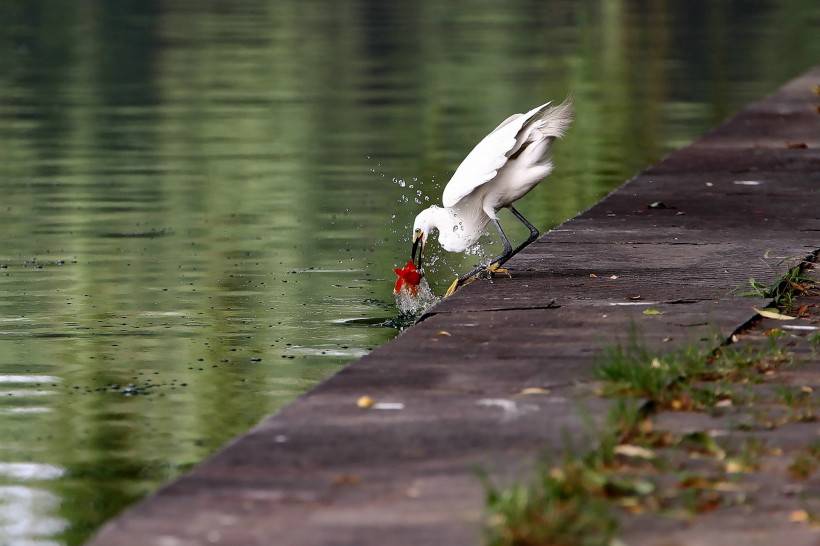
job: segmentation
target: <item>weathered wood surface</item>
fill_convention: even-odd
[[[509,263],[514,277],[472,284],[434,308],[426,320],[364,358],[353,363],[193,470],[113,520],[90,543],[99,546],[182,546],[203,544],[316,546],[321,545],[479,545],[484,492],[474,470],[480,467],[501,480],[522,474],[543,450],[558,449],[566,431],[583,438],[583,414],[599,415],[607,403],[579,395],[601,347],[625,336],[631,324],[638,324],[649,343],[670,348],[690,340],[707,340],[717,332],[726,336],[753,317],[752,306],[765,303],[736,294],[752,277],[768,283],[783,273],[790,262],[820,248],[820,122],[813,87],[820,82],[819,66],[632,180],[586,212],[551,231]],[[354,402],[364,393],[380,401],[404,403],[402,411],[360,410]],[[765,543],[766,521],[751,521],[743,531],[748,544]],[[777,537],[794,545],[811,543],[795,530]],[[526,387],[543,387],[550,392],[534,396],[517,395]],[[662,311],[663,315],[644,316],[647,305]],[[648,208],[658,200],[669,208]],[[787,147],[802,141],[808,148]]]

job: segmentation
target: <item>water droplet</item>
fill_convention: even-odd
[[[399,294],[395,295],[396,304],[402,314],[413,316],[419,316],[422,312],[436,303],[438,299],[429,287],[426,278],[422,278],[417,290],[417,294],[415,297],[411,295],[405,290],[401,290]]]

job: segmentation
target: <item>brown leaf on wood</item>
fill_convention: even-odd
[[[344,485],[355,485],[360,483],[361,479],[359,476],[351,474],[339,474],[333,478],[333,485],[339,486]]]

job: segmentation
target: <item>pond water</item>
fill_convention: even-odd
[[[454,10],[446,2],[160,1],[9,1],[0,2],[0,513],[0,545],[79,545],[106,519],[191,466],[343,365],[396,335],[395,328],[367,326],[394,317],[391,269],[407,260],[409,227],[417,210],[435,202],[456,165],[477,140],[509,114],[573,93],[577,122],[555,151],[556,173],[522,202],[520,209],[541,227],[550,227],[584,209],[642,167],[715,125],[744,103],[769,92],[820,58],[815,26],[820,9],[814,1],[701,4],[608,2],[459,2]],[[474,258],[439,258],[430,281],[439,294]]]

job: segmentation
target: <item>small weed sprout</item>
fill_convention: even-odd
[[[779,339],[787,335],[785,331],[779,328],[773,328],[765,333],[768,341],[769,349],[772,351],[777,350],[779,346]]]
[[[817,331],[808,336],[808,341],[812,348],[812,352],[815,353],[820,349],[820,331]]]
[[[785,405],[791,408],[795,408],[805,403],[808,398],[808,394],[799,389],[783,385],[780,385],[775,387],[774,391],[779,400]]]
[[[820,440],[815,440],[807,448],[796,455],[787,469],[791,478],[797,480],[805,480],[811,478],[820,466]]]
[[[758,469],[760,465],[760,460],[766,452],[766,445],[765,441],[755,438],[748,438],[742,444],[739,450],[730,458],[726,462],[727,471],[732,472],[750,472]]]
[[[742,296],[764,298],[768,298],[770,293],[770,287],[760,282],[753,278],[750,278],[748,282],[749,282],[749,290],[745,292],[741,293]]]
[[[552,467],[545,466],[538,470],[538,478],[530,485],[518,484],[503,489],[487,486],[487,505],[490,513],[488,531],[488,545],[493,546],[538,546],[550,544],[562,544],[582,546],[609,546],[618,530],[618,522],[602,494],[604,480],[596,470],[586,465],[585,461],[567,455],[560,465]]]
[[[581,454],[572,449],[569,440],[565,440],[566,451],[558,464],[542,463],[537,470],[537,478],[527,485],[519,483],[503,489],[495,487],[485,478],[487,505],[489,513],[488,542],[489,546],[533,546],[556,545],[587,546],[611,546],[618,529],[618,521],[609,501],[613,499],[625,499],[634,506],[642,499],[656,490],[652,481],[626,475],[622,471],[624,466],[618,459],[616,447],[627,442],[636,443],[651,434],[651,426],[640,404],[633,400],[619,400],[610,410],[601,430],[596,431],[595,448]]]
[[[820,462],[817,458],[805,452],[802,452],[797,454],[788,467],[788,472],[791,478],[797,480],[808,480],[815,472]]]
[[[766,373],[789,362],[791,356],[776,343],[778,336],[770,336],[770,343],[765,348],[739,348],[724,346],[713,352],[691,345],[665,355],[656,355],[642,344],[635,333],[631,332],[627,342],[606,350],[594,372],[597,379],[601,380],[603,394],[610,396],[629,396],[645,399],[659,408],[688,411],[714,407],[723,400],[736,401],[742,398],[722,384],[728,381],[744,383],[761,381]]]

